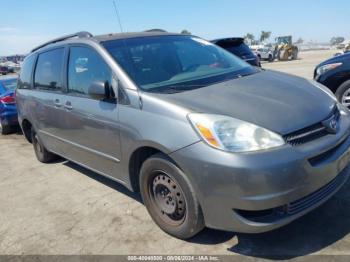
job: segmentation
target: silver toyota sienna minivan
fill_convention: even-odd
[[[45,163],[60,156],[121,183],[131,190],[139,192],[151,217],[165,232],[182,239],[190,238],[205,227],[240,232],[255,233],[268,231],[285,225],[315,208],[327,200],[345,183],[349,172],[350,118],[349,113],[326,87],[312,81],[282,73],[253,67],[217,46],[196,36],[156,32],[129,33],[94,36],[85,31],[53,40],[34,49],[25,60],[20,74],[16,96],[20,124],[27,140],[32,143],[38,160]]]

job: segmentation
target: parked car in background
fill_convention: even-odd
[[[16,73],[20,71],[20,65],[16,63],[9,61],[5,62],[4,64],[8,69],[8,73]]]
[[[8,67],[4,65],[0,65],[0,75],[5,75],[9,73],[9,68]]]
[[[260,59],[251,50],[244,42],[244,38],[238,37],[232,37],[230,38],[223,38],[219,39],[211,40],[211,42],[225,49],[231,53],[239,57],[247,62],[252,65],[255,66],[261,67]]]
[[[315,68],[314,73],[314,77],[316,81],[328,87],[336,96],[339,101],[344,105],[350,109],[350,53],[345,53],[345,54],[333,57],[321,63]]]
[[[17,76],[4,76],[0,78],[0,130],[1,134],[8,134],[18,128],[17,110],[15,100],[15,91],[17,84]]]
[[[53,40],[34,49],[23,62],[16,95],[19,121],[25,136],[32,144],[38,161],[49,162],[59,155],[116,181],[135,191],[139,191],[151,217],[164,231],[179,238],[190,238],[207,226],[211,228],[240,232],[255,233],[267,231],[286,225],[322,204],[340,189],[349,176],[350,114],[325,87],[315,82],[285,74],[253,67],[236,56],[201,38],[189,35],[155,32],[113,34],[94,36],[85,31]]]
[[[266,60],[270,62],[273,62],[274,60],[274,51],[269,48],[265,48],[267,47],[263,48],[260,48],[256,49],[255,53],[259,58],[261,60]]]

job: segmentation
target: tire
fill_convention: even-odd
[[[281,50],[278,50],[277,55],[278,62],[279,61],[281,61]]]
[[[292,56],[292,60],[297,60],[298,58],[298,51],[297,50],[293,50]]]
[[[283,61],[287,61],[289,58],[288,50],[284,49],[280,51],[279,56],[279,60]]]
[[[273,57],[270,53],[268,60],[268,62],[273,62]]]
[[[162,154],[156,154],[145,161],[142,166],[140,172],[140,190],[143,201],[150,215],[156,224],[165,232],[179,239],[188,239],[194,236],[204,228],[204,218],[200,206],[193,189],[185,174],[166,156]]]
[[[350,99],[345,99],[344,95],[348,96],[346,97],[350,96],[350,80],[349,80],[345,82],[338,87],[335,93],[335,95],[340,103],[341,103],[346,106],[350,109]]]
[[[47,163],[51,162],[57,158],[57,156],[46,149],[40,140],[40,139],[33,127],[31,130],[32,145],[33,144],[35,154],[38,160],[43,163]]]
[[[12,131],[12,127],[7,125],[3,125],[1,122],[1,119],[0,122],[0,133],[3,135],[7,135],[11,133]]]

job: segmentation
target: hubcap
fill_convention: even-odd
[[[348,89],[344,92],[344,93],[342,97],[342,104],[348,108],[350,108],[350,88]]]
[[[181,224],[184,221],[186,212],[186,205],[183,192],[178,184],[171,178],[166,174],[162,172],[158,172],[154,177],[152,183],[150,187],[151,198],[161,218],[166,222],[170,224],[177,225]]]

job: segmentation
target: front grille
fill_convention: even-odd
[[[321,201],[327,197],[331,195],[342,185],[345,180],[347,176],[347,172],[341,172],[339,175],[327,184],[318,190],[311,194],[307,196],[296,201],[292,202],[287,205],[287,213],[288,215],[292,215],[300,212],[312,206]]]
[[[293,132],[283,136],[284,140],[289,144],[293,146],[297,146],[298,145],[307,143],[325,136],[329,134],[331,134],[330,133],[327,128],[323,123],[324,121],[333,117],[339,122],[340,114],[338,107],[336,106],[335,105],[330,115],[324,120],[320,122],[299,130]]]

